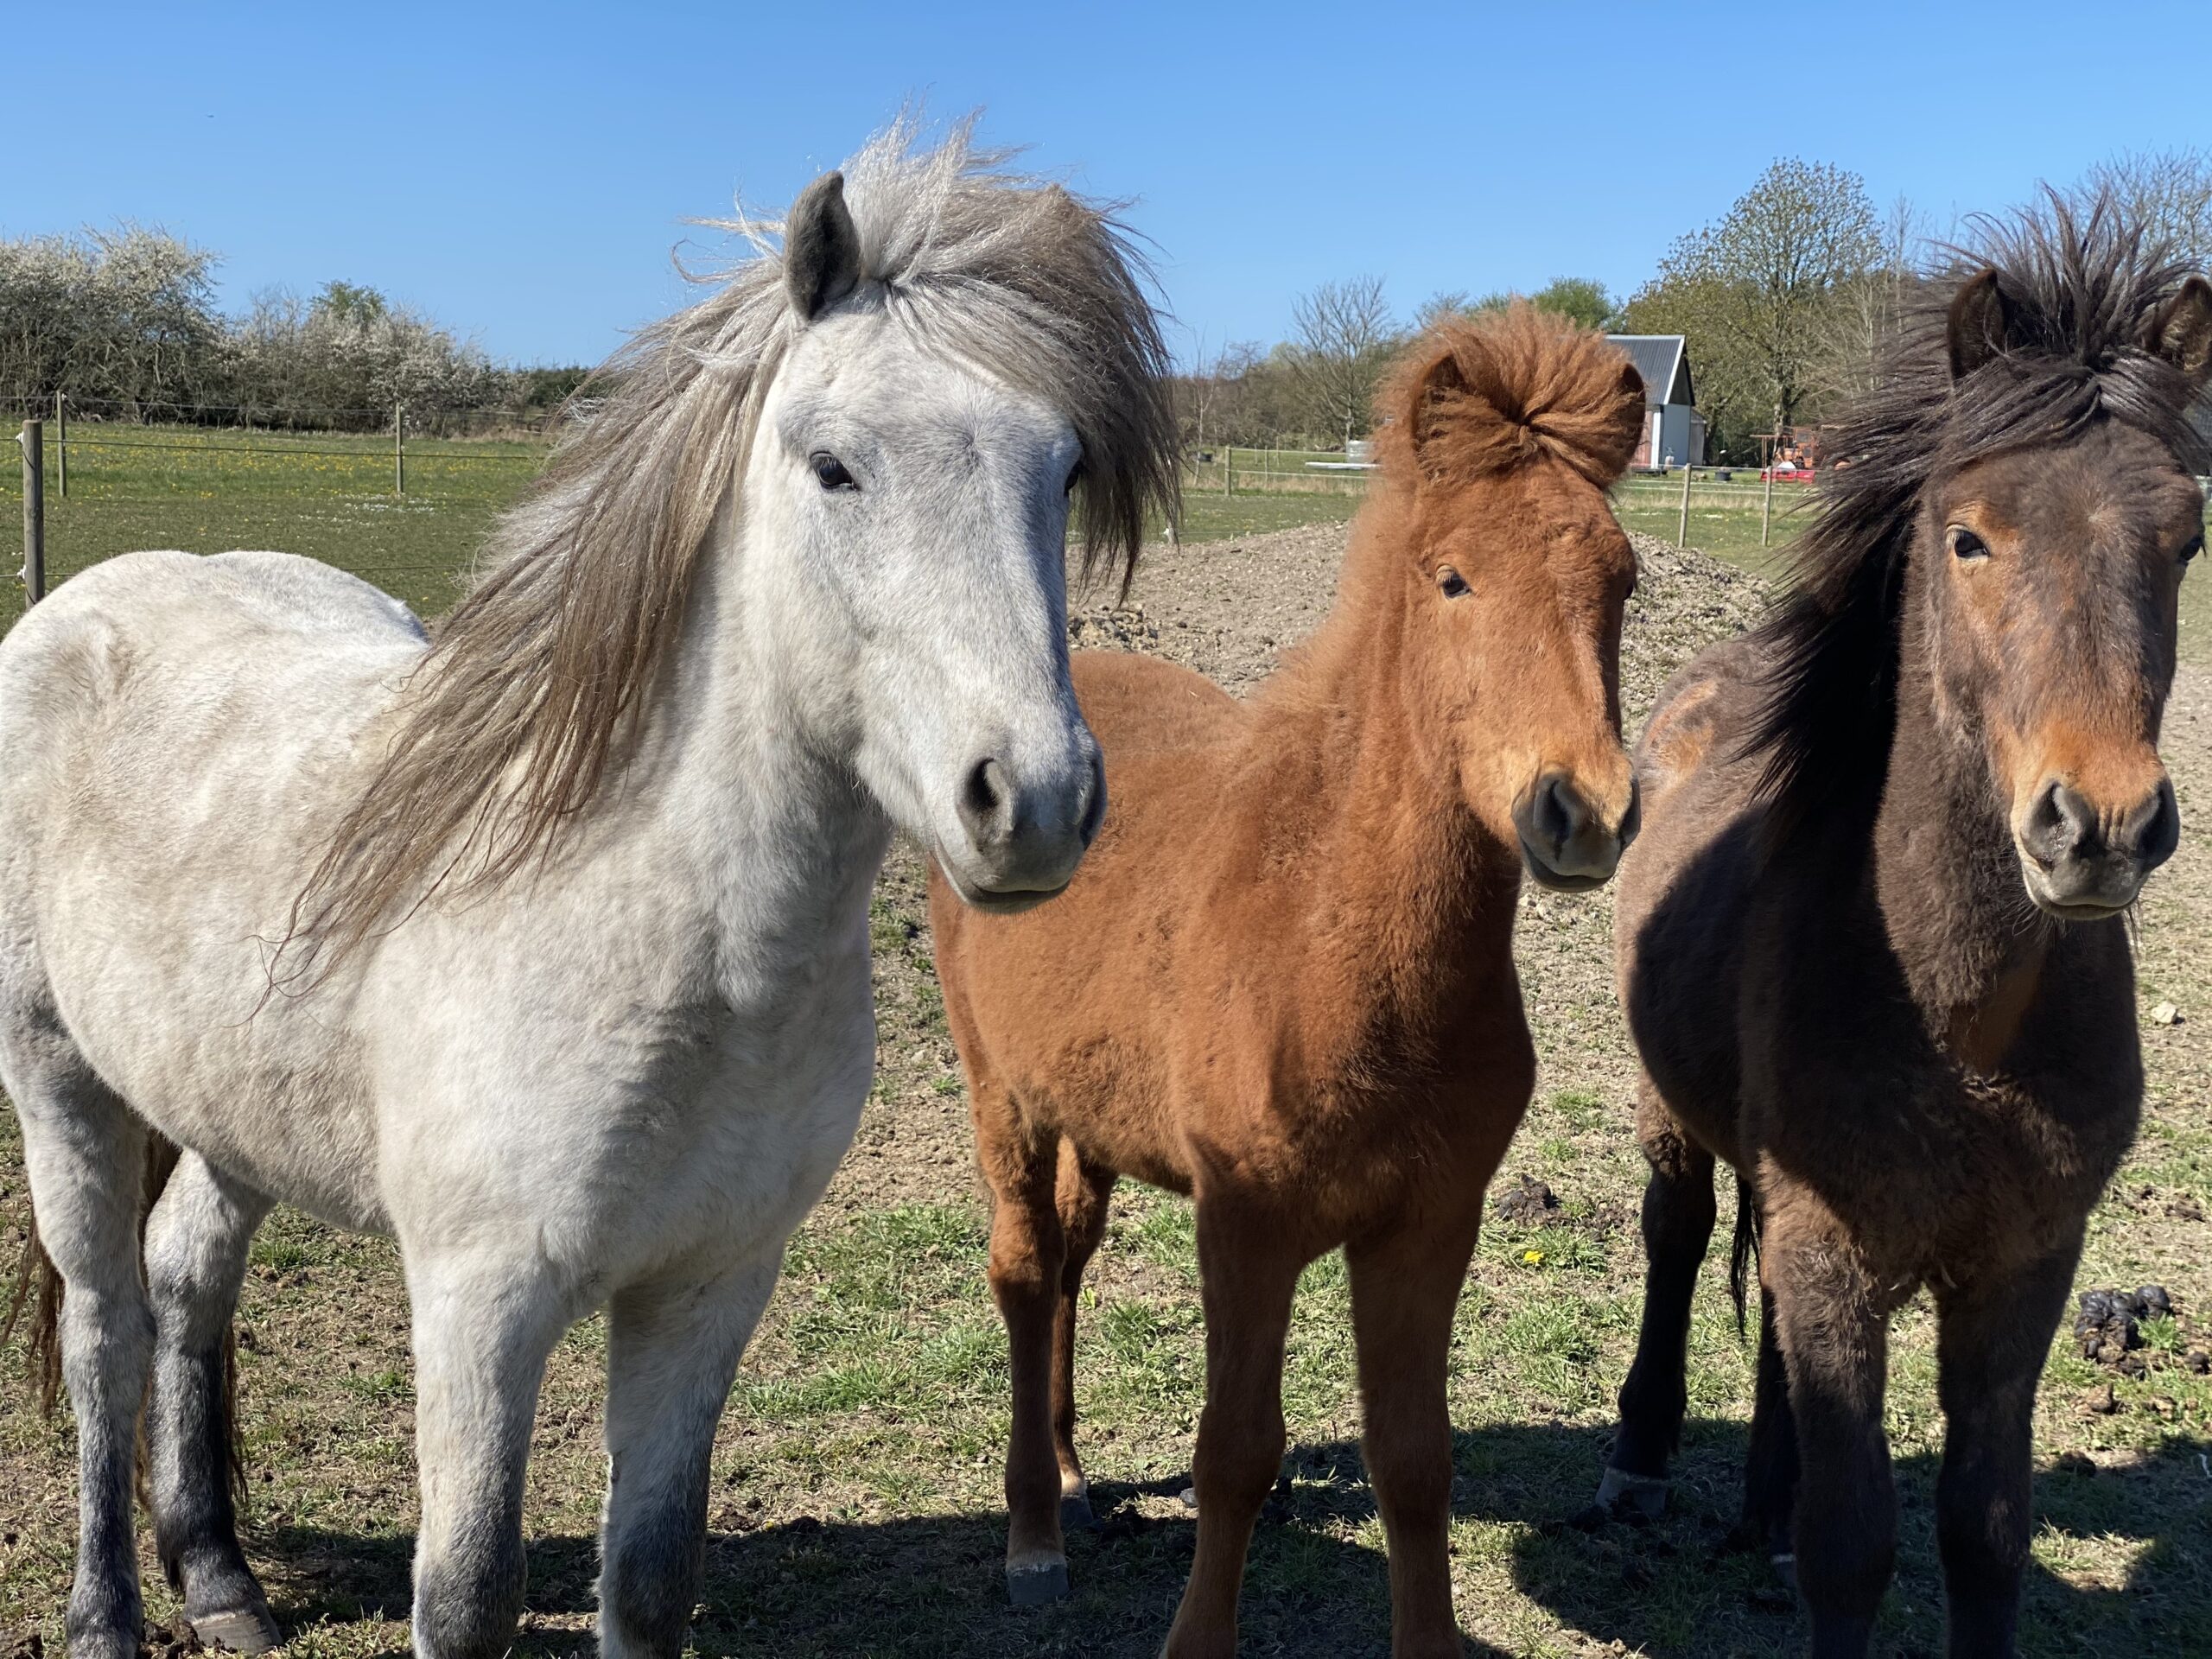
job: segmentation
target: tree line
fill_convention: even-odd
[[[1869,387],[1883,335],[1945,251],[1924,214],[1903,198],[1878,213],[1859,175],[1830,164],[1787,158],[1774,162],[1719,219],[1676,238],[1649,279],[1623,300],[1591,278],[1561,277],[1532,294],[1436,295],[1402,323],[1392,310],[1379,276],[1325,283],[1294,303],[1292,337],[1270,347],[1239,343],[1202,356],[1177,382],[1186,435],[1194,445],[1335,448],[1368,431],[1374,394],[1404,338],[1443,316],[1499,308],[1519,298],[1610,332],[1685,335],[1712,461],[1757,463],[1773,434],[1818,423],[1839,401]],[[2181,150],[2113,158],[2061,194],[2078,203],[2108,196],[2201,269],[2212,265],[2212,152]]]
[[[80,416],[359,431],[389,426],[395,405],[404,404],[410,424],[434,428],[465,416],[531,422],[556,407],[583,378],[581,369],[504,367],[436,323],[365,285],[334,280],[308,298],[281,289],[256,295],[244,315],[225,315],[215,303],[216,254],[162,230],[128,226],[54,236],[0,239],[0,400],[36,410],[65,393]]]
[[[1881,337],[1942,251],[1924,215],[1903,199],[1878,213],[1859,175],[1829,164],[1787,158],[1773,162],[1718,219],[1676,238],[1646,283],[1622,299],[1591,278],[1562,276],[1532,294],[1436,294],[1402,321],[1377,276],[1325,283],[1294,302],[1291,337],[1268,347],[1247,341],[1202,353],[1176,381],[1186,438],[1194,445],[1337,448],[1368,431],[1376,390],[1406,336],[1448,315],[1476,315],[1519,300],[1616,332],[1686,335],[1712,461],[1756,462],[1770,434],[1819,423],[1837,401],[1867,387]],[[65,391],[80,412],[124,418],[375,430],[404,403],[411,424],[435,429],[465,418],[533,422],[557,408],[584,377],[582,369],[509,367],[372,288],[334,280],[307,298],[283,289],[256,295],[244,315],[225,315],[215,304],[216,254],[161,230],[128,226],[0,241],[0,401],[41,408]],[[2201,267],[2212,264],[2212,151],[2121,156],[2094,168],[2066,194],[2112,197]]]

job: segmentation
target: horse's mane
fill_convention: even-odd
[[[1548,459],[1556,460],[1602,491],[1616,482],[1633,455],[1645,408],[1641,381],[1626,355],[1599,334],[1521,301],[1503,311],[1441,321],[1408,345],[1376,397],[1375,450],[1380,471],[1376,484],[1354,522],[1336,601],[1323,625],[1261,687],[1254,701],[1280,709],[1297,709],[1332,698],[1336,671],[1373,649],[1375,612],[1395,594],[1410,549],[1412,503],[1421,483],[1446,491]]]
[[[1742,751],[1761,763],[1759,792],[1772,805],[1772,834],[1819,823],[1853,834],[1871,825],[1885,779],[1895,721],[1904,578],[1919,499],[1930,482],[1998,453],[2062,442],[2101,419],[2120,420],[2153,436],[2194,473],[2208,468],[2208,440],[2190,421],[2193,390],[2180,369],[2147,348],[2151,327],[2191,272],[2167,245],[2103,194],[2077,203],[2048,192],[2043,202],[2007,219],[1978,219],[1967,244],[1949,249],[1946,270],[1923,284],[1882,350],[1876,385],[1828,432],[1816,516],[1796,546],[1789,589],[1759,635],[1765,667],[1761,706]],[[1955,382],[1950,366],[1947,310],[1964,284],[1994,268],[2006,315],[2006,347]]]
[[[675,641],[700,553],[745,464],[764,393],[801,328],[787,297],[782,251],[743,213],[726,225],[752,243],[753,257],[718,276],[709,296],[642,332],[583,387],[570,431],[526,499],[504,517],[479,561],[486,574],[442,625],[404,695],[387,753],[340,823],[294,910],[294,938],[308,939],[327,961],[359,944],[403,898],[417,899],[451,877],[459,889],[501,881],[550,848],[563,824],[595,797]],[[872,139],[842,169],[864,276],[888,316],[934,348],[963,358],[1063,411],[1083,444],[1078,510],[1085,571],[1112,561],[1132,567],[1149,512],[1176,498],[1176,448],[1164,348],[1145,289],[1150,272],[1109,207],[1008,169],[1007,153],[976,149],[963,121],[935,149],[919,149],[916,122],[906,117]]]
[[[1411,488],[1421,467],[1440,479],[1471,481],[1547,455],[1559,459],[1602,490],[1617,480],[1632,456],[1640,428],[1641,386],[1623,381],[1627,358],[1601,334],[1522,302],[1497,313],[1444,320],[1409,346],[1377,396],[1376,450],[1385,485]],[[1439,371],[1447,357],[1457,374],[1440,382]],[[1632,399],[1634,418],[1623,418]]]

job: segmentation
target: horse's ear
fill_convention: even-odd
[[[2201,276],[2192,276],[2158,315],[2147,330],[2146,348],[2178,368],[2192,387],[2202,389],[2212,378],[2212,284]]]
[[[1417,457],[1426,451],[1440,429],[1442,405],[1452,397],[1466,393],[1470,387],[1455,351],[1446,347],[1414,381],[1409,407],[1403,412]]]
[[[810,321],[855,289],[861,277],[861,252],[857,233],[844,199],[842,173],[831,171],[813,181],[792,207],[785,222],[784,256],[786,285],[792,307],[803,321]]]
[[[1948,353],[1952,378],[1959,380],[1992,359],[2006,353],[2013,344],[2018,314],[2013,302],[2005,292],[1998,270],[1987,267],[1962,285],[1950,304],[1948,319]]]

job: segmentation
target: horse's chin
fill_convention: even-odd
[[[2068,923],[2094,923],[2122,915],[2137,901],[2142,885],[2140,878],[2126,885],[2123,892],[2116,882],[2101,893],[2069,896],[2056,892],[2031,858],[2023,855],[2020,861],[2023,885],[2030,899],[2042,913]]]
[[[982,886],[969,878],[940,853],[935,860],[939,872],[963,905],[983,914],[1002,916],[1018,915],[1065,892],[1065,884],[1049,889],[995,889]]]
[[[1536,885],[1549,892],[1568,894],[1584,893],[1603,887],[1611,878],[1610,874],[1564,874],[1553,869],[1536,860],[1523,856],[1524,871]]]
[[[2028,892],[2039,911],[2055,918],[2071,923],[2089,923],[2105,920],[2123,915],[2130,906],[2126,905],[2078,904],[2063,904],[2039,894],[2031,885]]]

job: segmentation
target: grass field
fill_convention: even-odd
[[[499,512],[512,500],[542,463],[543,448],[528,444],[412,440],[406,453],[407,493],[395,495],[391,440],[327,434],[301,436],[170,428],[78,428],[69,437],[69,496],[59,496],[49,435],[46,489],[48,570],[50,584],[116,553],[147,548],[175,548],[205,553],[242,548],[271,548],[317,556],[354,570],[429,614],[448,608],[474,550]],[[0,540],[13,548],[21,494],[19,470],[0,466]],[[21,589],[10,586],[7,620],[21,611]]]
[[[70,496],[57,495],[49,452],[47,492],[48,582],[119,552],[155,546],[206,552],[267,546],[324,558],[368,577],[429,616],[449,607],[482,535],[535,474],[545,452],[532,443],[410,439],[407,449],[407,493],[395,494],[390,438],[78,426],[70,438]],[[1219,452],[1186,475],[1179,537],[1190,545],[1350,518],[1364,496],[1361,475],[1299,476],[1305,461],[1337,458],[1319,452],[1240,451],[1238,489],[1224,494]],[[1778,571],[1810,508],[1810,492],[1796,485],[1777,486],[1767,545],[1761,544],[1760,490],[1753,474],[1725,486],[1700,474],[1691,495],[1688,543],[1759,575]],[[1680,529],[1680,484],[1674,479],[1636,478],[1616,489],[1616,506],[1626,527],[1672,542]],[[2193,583],[2184,588],[2183,658],[2212,663],[2212,584]],[[0,467],[0,540],[10,539],[21,492],[17,472]],[[1262,490],[1246,458],[1289,477]],[[20,589],[0,594],[0,620],[21,613]]]
[[[166,546],[204,554],[240,548],[273,548],[324,559],[364,575],[429,616],[451,606],[473,555],[497,515],[515,499],[543,461],[542,445],[410,439],[406,448],[406,493],[396,494],[391,438],[214,431],[188,428],[105,428],[79,425],[70,435],[68,498],[59,495],[50,435],[46,488],[48,585],[118,552]],[[1347,518],[1359,504],[1359,486],[1306,493],[1209,492],[1194,484],[1185,499],[1181,532],[1185,542],[1208,542]],[[15,547],[21,494],[19,470],[0,466],[0,545]],[[0,596],[0,623],[22,612],[21,588],[9,583]]]
[[[1189,1563],[1192,1527],[1179,1503],[1200,1401],[1205,1354],[1188,1205],[1124,1184],[1091,1283],[1079,1361],[1083,1431],[1103,1527],[1072,1540],[1073,1601],[1022,1614],[1002,1603],[1005,1346],[984,1283],[987,1212],[971,1177],[963,1089],[933,974],[920,866],[901,849],[874,901],[880,1071],[861,1135],[826,1203],[805,1225],[728,1411],[713,1464],[708,1580],[693,1638],[702,1656],[1147,1656],[1157,1649]],[[1452,1359],[1455,1580],[1462,1622],[1482,1653],[1565,1659],[1632,1652],[1711,1659],[1793,1651],[1796,1618],[1758,1560],[1726,1548],[1745,1435],[1750,1369],[1727,1309],[1719,1250],[1708,1265],[1691,1331],[1690,1423],[1672,1513],[1651,1528],[1572,1529],[1602,1468],[1640,1300],[1642,1160],[1629,1133],[1628,1052],[1609,982],[1610,899],[1526,895],[1516,943],[1542,1067],[1537,1099],[1501,1175],[1543,1180],[1560,1199],[1541,1224],[1491,1224],[1460,1307]],[[2037,1531],[2024,1647],[2033,1655],[2212,1654],[2212,1382],[2177,1362],[2212,1332],[2212,671],[2184,670],[2166,740],[2187,825],[2182,851],[2141,906],[2140,1002],[2176,1004],[2179,1022],[2144,1028],[2151,1086],[2141,1141],[2093,1223],[2082,1284],[2169,1286],[2179,1315],[2151,1326],[2148,1372],[2117,1377],[2056,1343],[2037,1417]],[[243,1421],[254,1474],[247,1542],[299,1656],[353,1659],[404,1652],[415,1491],[405,1300],[393,1249],[279,1211],[257,1240],[241,1312]],[[391,498],[388,448],[315,440],[342,454],[270,462],[163,450],[72,461],[72,497],[53,516],[57,569],[130,545],[278,545],[349,563],[431,611],[442,607],[480,531],[532,470],[530,452],[493,449],[493,463],[410,458],[409,498]],[[1334,1256],[1308,1270],[1294,1320],[1285,1395],[1293,1451],[1253,1547],[1243,1651],[1308,1659],[1385,1650],[1388,1595],[1379,1527],[1360,1467],[1345,1275]],[[1244,685],[1326,607],[1347,497],[1192,494],[1180,552],[1156,550],[1119,625],[1136,644]],[[540,1407],[529,1487],[531,1607],[517,1653],[552,1656],[588,1647],[604,1327],[592,1319],[556,1351]],[[38,1420],[12,1388],[0,1402],[0,1644],[35,1629],[55,1652],[74,1542],[71,1432]],[[1903,1560],[1883,1618],[1883,1653],[1932,1656],[1942,1642],[1929,1489],[1941,1440],[1930,1320],[1917,1305],[1898,1324],[1888,1414],[1904,1506]],[[1623,700],[1635,719],[1675,662],[1756,611],[1757,585],[1702,561],[1650,548],[1627,640]],[[20,1236],[29,1218],[13,1116],[0,1115],[0,1236]],[[1756,564],[1757,515],[1700,521],[1692,526],[1734,561]],[[148,1553],[151,1611],[175,1611]],[[327,462],[304,504],[298,468]]]

